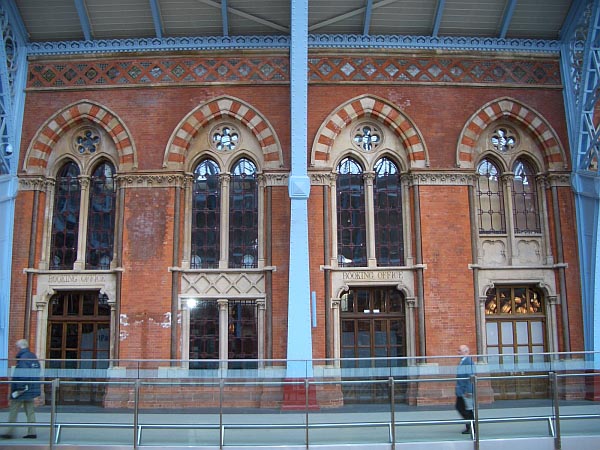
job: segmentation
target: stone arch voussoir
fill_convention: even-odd
[[[280,142],[273,128],[263,115],[259,113],[256,109],[239,99],[231,97],[220,97],[199,106],[184,117],[172,134],[168,142],[163,162],[163,167],[182,168],[192,141],[199,131],[213,121],[226,117],[237,119],[251,131],[261,145],[264,165],[278,168],[283,166],[283,159]]]
[[[532,134],[540,146],[543,153],[547,170],[563,170],[567,168],[567,160],[565,152],[555,131],[544,117],[533,109],[512,98],[501,98],[492,101],[482,107],[472,115],[465,125],[460,135],[457,148],[457,166],[461,168],[473,168],[476,158],[477,144],[481,135],[488,126],[500,119],[507,118],[519,123]]]
[[[365,117],[373,117],[389,128],[399,137],[405,148],[409,162],[414,167],[429,167],[429,155],[422,134],[413,122],[403,113],[399,107],[387,100],[373,96],[365,95],[350,100],[335,110],[321,126],[315,138],[312,149],[311,162],[313,166],[329,163],[331,149],[335,140],[344,128],[357,119]]]
[[[103,128],[111,137],[116,147],[119,160],[117,171],[129,171],[137,168],[137,154],[131,134],[122,120],[113,112],[106,107],[90,100],[82,100],[65,107],[59,111],[42,125],[31,142],[24,160],[24,170],[28,173],[43,173],[47,168],[50,155],[58,141],[65,132],[78,125],[84,120],[88,120]]]

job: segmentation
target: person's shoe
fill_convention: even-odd
[[[470,429],[466,429],[462,431],[462,434],[471,434],[471,430]]]
[[[25,439],[37,439],[37,435],[35,434],[29,434],[22,437]]]
[[[0,438],[5,439],[12,439],[13,437],[12,435],[8,434],[2,434],[4,435],[0,435]]]

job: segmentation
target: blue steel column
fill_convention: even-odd
[[[594,121],[594,111],[599,99],[600,91],[600,0],[575,0],[562,37],[561,71],[563,75],[564,93],[572,161],[572,185],[575,193],[582,296],[585,351],[600,351],[600,225],[599,221],[600,205],[600,173],[597,166],[598,162],[599,131]],[[595,368],[600,368],[600,358],[596,357],[594,361]]]
[[[6,376],[6,361],[2,361],[8,356],[8,334],[12,256],[15,203],[18,181],[16,176],[19,153],[24,101],[25,96],[24,91],[27,67],[24,28],[12,0],[0,3],[0,161],[0,376]]]
[[[312,377],[312,345],[310,303],[310,288],[308,238],[308,217],[307,210],[310,191],[310,180],[307,174],[307,105],[308,79],[307,75],[308,41],[308,0],[291,0],[291,47],[290,51],[291,83],[290,89],[291,103],[291,170],[288,189],[291,202],[289,282],[288,303],[287,372],[288,378]]]

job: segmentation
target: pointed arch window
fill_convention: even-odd
[[[488,159],[484,159],[479,164],[477,168],[477,213],[480,233],[488,233],[490,234],[506,232],[504,207],[503,192],[500,177],[500,171],[494,162]]]
[[[518,158],[513,167],[514,176],[512,182],[513,212],[514,225],[515,233],[541,233],[540,219],[537,194],[534,172],[531,165],[526,161]]]
[[[86,249],[86,269],[98,269],[109,270],[113,255],[116,192],[115,187],[115,171],[113,165],[108,162],[102,162],[94,171],[90,181],[90,185]]]
[[[241,158],[234,166],[232,170],[229,197],[230,208],[229,223],[229,267],[236,268],[258,268],[258,182],[256,165],[247,158]]]
[[[221,186],[219,180],[220,171],[218,165],[213,160],[205,159],[199,163],[194,172],[192,215],[191,259],[190,264],[191,269],[210,268],[217,268],[219,263],[220,239]]]
[[[51,236],[50,253],[50,270],[71,270],[77,257],[79,222],[81,195],[81,189],[79,179],[80,172],[77,164],[71,161],[63,165],[58,172],[56,180]]]
[[[374,200],[375,217],[376,255],[378,266],[397,266],[404,265],[404,253],[401,186],[398,167],[391,159],[383,157],[375,165]]]
[[[365,193],[362,168],[354,159],[347,157],[340,162],[337,168],[338,175],[336,180],[338,233],[338,262],[340,266],[353,267],[362,267],[367,265]]]

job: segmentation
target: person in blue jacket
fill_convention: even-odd
[[[456,397],[456,401],[455,408],[463,418],[463,419],[471,421],[474,419],[473,406],[473,384],[470,377],[474,373],[473,368],[473,361],[469,354],[470,351],[468,346],[464,345],[460,345],[458,351],[461,358],[457,368],[457,378],[455,391]],[[469,422],[462,434],[471,434],[471,422]]]
[[[13,374],[11,386],[10,403],[8,421],[10,423],[15,423],[17,419],[18,413],[22,407],[25,411],[28,423],[35,423],[35,398],[41,395],[40,383],[35,382],[40,380],[40,364],[35,354],[29,350],[29,343],[26,339],[21,339],[16,342],[18,352],[16,356],[17,362]],[[24,438],[29,439],[37,439],[35,427],[30,425]],[[14,426],[8,429],[6,433],[0,436],[4,439],[10,439],[14,437]]]

